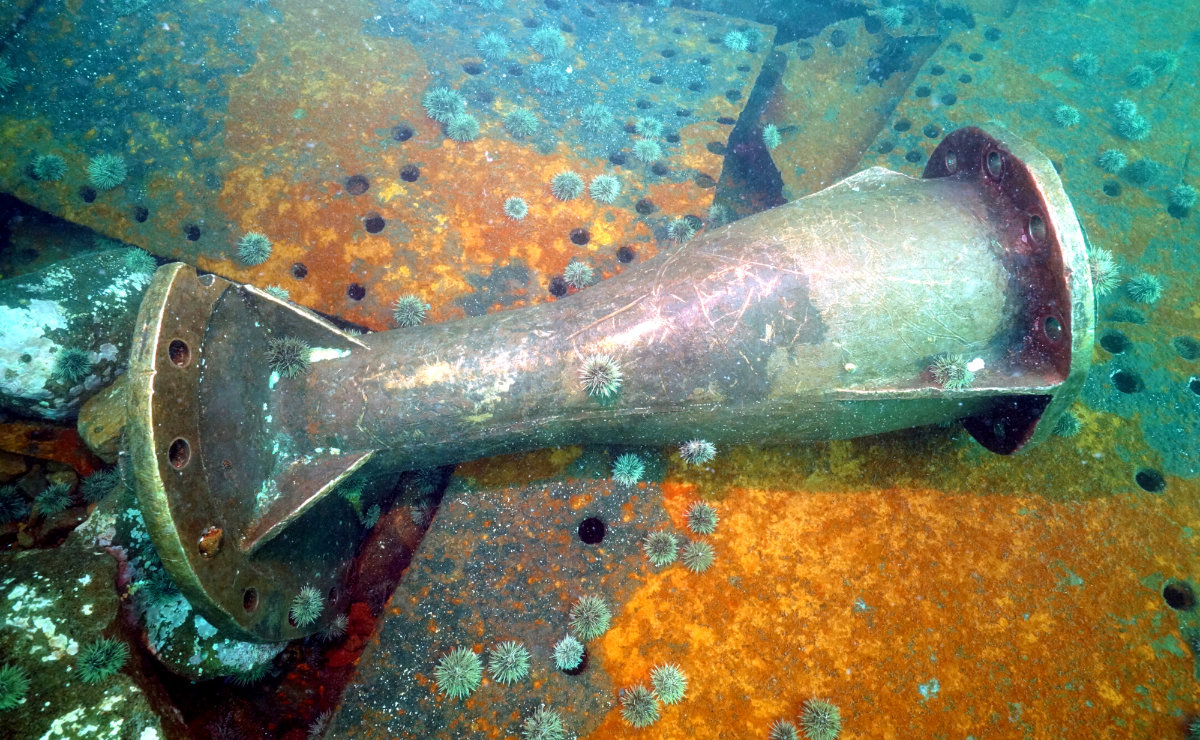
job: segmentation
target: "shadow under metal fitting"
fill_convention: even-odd
[[[1087,372],[1093,340],[1093,298],[1085,246],[1076,217],[1049,159],[1009,133],[967,128],[948,134],[933,154],[922,180],[874,167],[809,196],[702,235],[614,278],[557,302],[451,322],[353,337],[304,309],[178,263],[160,268],[142,305],[130,365],[126,445],[145,519],[168,571],[196,607],[214,624],[244,638],[270,641],[298,637],[322,627],[289,622],[289,605],[302,586],[314,586],[332,601],[366,529],[333,491],[350,476],[432,466],[526,449],[589,442],[664,444],[697,437],[720,443],[846,438],[958,419],[985,448],[1007,454],[1050,434],[1057,416],[1072,402]],[[269,369],[268,343],[282,337],[297,337],[312,347],[308,371],[291,379]],[[610,399],[589,394],[579,376],[582,364],[600,354],[619,364],[622,380]],[[966,357],[975,373],[969,385],[939,382],[931,368],[938,357]],[[332,605],[322,619],[345,610]]]

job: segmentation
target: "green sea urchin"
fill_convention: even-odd
[[[702,464],[712,461],[716,455],[716,447],[711,443],[702,439],[694,439],[686,442],[680,446],[679,451],[681,457],[686,463],[695,465]]]
[[[784,720],[779,720],[772,724],[768,735],[769,740],[799,740],[799,734],[797,728],[791,722]]]
[[[660,530],[649,533],[643,543],[643,549],[650,562],[657,567],[665,567],[676,561],[678,545],[675,535],[669,532]]]
[[[29,687],[28,675],[22,667],[6,663],[0,666],[0,711],[12,709],[21,704]]]
[[[80,486],[80,493],[85,502],[92,503],[100,501],[117,488],[123,482],[117,467],[100,469],[83,479]]]
[[[681,217],[672,220],[667,226],[667,236],[672,240],[678,243],[683,243],[688,241],[696,234],[696,227],[690,219],[686,217]]]
[[[1085,52],[1072,55],[1070,62],[1070,66],[1073,73],[1081,77],[1093,77],[1099,73],[1100,69],[1100,61],[1097,55]]]
[[[506,59],[510,51],[509,42],[502,36],[495,32],[488,32],[476,40],[476,48],[482,58],[491,63],[498,63]]]
[[[17,83],[17,77],[16,73],[6,61],[0,59],[0,94],[6,93]]]
[[[542,705],[523,721],[521,733],[522,740],[566,740],[566,731],[561,718],[557,712]]]
[[[481,683],[483,672],[482,663],[478,655],[469,649],[459,647],[442,657],[435,669],[435,679],[440,692],[452,698],[464,698],[470,695]]]
[[[69,386],[84,380],[92,371],[94,366],[89,353],[83,350],[72,348],[63,348],[58,353],[55,359],[54,367],[51,373],[52,378]]]
[[[610,109],[599,103],[588,105],[581,109],[579,116],[580,125],[587,132],[591,134],[599,134],[608,130],[614,122],[614,117]]]
[[[423,26],[439,21],[442,17],[442,8],[430,0],[411,0],[405,9],[408,17],[415,23]]]
[[[657,721],[660,716],[658,701],[651,690],[643,685],[638,685],[621,692],[620,701],[622,706],[621,713],[623,719],[630,725],[636,728],[645,728]]]
[[[725,34],[722,40],[724,45],[729,49],[733,51],[746,51],[749,47],[749,39],[744,32],[732,30]]]
[[[929,368],[934,380],[945,389],[952,390],[958,390],[966,388],[974,382],[975,374],[968,366],[968,360],[962,355],[943,354],[935,358]]]
[[[124,251],[122,260],[126,268],[133,274],[151,275],[158,269],[158,263],[154,256],[139,248],[130,248]]]
[[[563,277],[567,284],[578,289],[581,289],[592,283],[594,279],[594,270],[588,263],[578,260],[572,260],[567,266],[563,273]]]
[[[335,641],[345,636],[349,626],[349,617],[345,614],[338,614],[329,621],[323,628],[320,633],[321,641],[330,642]]]
[[[51,484],[34,498],[39,511],[43,514],[48,515],[59,514],[71,506],[70,484],[60,482]]]
[[[1179,59],[1175,53],[1164,50],[1160,50],[1151,53],[1146,56],[1144,62],[1156,75],[1168,75],[1173,73],[1178,69]]]
[[[612,204],[620,194],[622,189],[621,181],[616,177],[612,175],[597,175],[592,181],[589,187],[589,193],[593,200],[601,203]]]
[[[129,656],[129,647],[123,642],[109,638],[101,638],[81,648],[76,659],[76,666],[81,680],[88,683],[98,682],[116,673],[122,668]]]
[[[569,82],[568,72],[562,67],[553,63],[530,64],[529,71],[529,78],[536,90],[543,94],[560,94],[566,92]]]
[[[528,206],[525,200],[519,197],[511,197],[505,200],[503,207],[504,212],[507,217],[515,221],[519,221],[525,218],[528,213]]]
[[[689,528],[692,532],[702,535],[709,535],[715,532],[719,519],[718,515],[714,507],[702,501],[692,505],[686,515]]]
[[[499,644],[490,651],[488,667],[490,673],[499,683],[510,684],[525,678],[529,672],[530,655],[527,649],[520,643],[512,641],[507,641]]]
[[[664,152],[658,142],[650,139],[638,139],[633,143],[632,152],[635,158],[645,163],[652,163],[662,158]]]
[[[1078,418],[1070,411],[1065,411],[1056,421],[1053,430],[1054,435],[1066,438],[1073,437],[1079,434],[1081,430],[1081,423]]]
[[[799,723],[810,740],[835,740],[840,734],[842,725],[839,708],[827,700],[813,698],[806,701],[803,706],[799,718]]]
[[[633,486],[641,479],[645,472],[645,465],[638,455],[631,453],[626,453],[617,457],[612,466],[612,477],[616,483],[626,486]]]
[[[447,87],[440,87],[429,90],[422,98],[422,104],[429,118],[443,124],[447,123],[455,116],[463,113],[465,109],[465,99],[456,91]]]
[[[723,204],[715,204],[708,210],[708,224],[709,228],[714,228],[728,223],[734,220],[734,214],[730,208]]]
[[[307,371],[310,365],[310,346],[299,338],[289,336],[270,340],[267,349],[267,360],[270,368],[284,378],[295,378]]]
[[[475,141],[479,137],[480,127],[477,119],[472,115],[465,113],[461,113],[452,117],[445,125],[445,133],[450,139],[462,143]]]
[[[1120,150],[1114,149],[1108,149],[1101,153],[1097,158],[1096,163],[1103,171],[1109,174],[1118,174],[1127,165],[1128,161],[1126,154]]]
[[[669,663],[651,669],[651,684],[656,695],[663,703],[668,705],[677,703],[685,697],[687,686],[687,677],[677,665]]]
[[[692,541],[684,547],[680,560],[684,566],[696,574],[706,571],[713,563],[715,559],[715,552],[709,543],[702,541]]]
[[[1157,185],[1166,173],[1167,169],[1166,165],[1150,158],[1139,158],[1128,165],[1122,172],[1123,177],[1131,183],[1141,187],[1147,187]]]
[[[1197,189],[1193,186],[1184,182],[1180,182],[1170,188],[1168,192],[1168,203],[1171,207],[1182,210],[1189,210],[1196,206],[1198,198]]]
[[[1126,291],[1131,298],[1139,303],[1150,304],[1156,303],[1162,296],[1163,284],[1160,278],[1148,273],[1139,273],[1130,279],[1125,286]]]
[[[664,124],[660,119],[649,117],[641,117],[636,119],[634,126],[634,130],[637,135],[647,139],[657,139],[662,138],[664,131]]]
[[[622,386],[623,374],[620,364],[613,356],[605,354],[596,354],[585,359],[579,370],[580,384],[588,395],[602,399],[609,399],[616,395]]]
[[[540,119],[531,111],[524,108],[516,108],[506,114],[503,120],[503,126],[510,135],[518,139],[524,139],[535,135],[540,127]]]
[[[30,512],[29,502],[16,486],[12,485],[0,486],[0,523],[5,523],[21,521],[27,518]]]
[[[611,619],[611,614],[606,603],[602,598],[591,595],[585,595],[576,601],[569,613],[569,625],[580,641],[586,642],[598,637],[607,630]]]
[[[1071,128],[1077,126],[1081,120],[1081,115],[1079,110],[1072,106],[1063,104],[1058,106],[1053,110],[1051,118],[1056,125],[1062,128]]]
[[[556,58],[562,55],[566,48],[566,41],[562,33],[556,28],[547,25],[541,27],[534,31],[530,38],[530,46],[540,55],[544,58]]]
[[[34,177],[40,181],[55,181],[60,180],[64,177],[66,170],[66,166],[64,160],[59,155],[48,155],[42,154],[35,157],[32,163],[32,170]]]
[[[242,236],[237,245],[237,256],[246,265],[253,266],[261,264],[269,258],[272,252],[272,244],[270,240],[265,234],[255,231],[249,231]]]
[[[584,190],[584,182],[578,174],[569,170],[557,173],[552,179],[550,186],[551,193],[560,200],[569,201],[580,197]]]
[[[1111,106],[1110,110],[1114,120],[1114,129],[1117,134],[1131,141],[1140,141],[1146,139],[1150,132],[1150,125],[1148,121],[1139,111],[1136,103],[1128,99],[1120,99]]]
[[[553,656],[556,667],[563,671],[571,671],[576,669],[582,661],[584,653],[584,646],[575,638],[568,634],[554,646]]]
[[[252,686],[262,682],[271,670],[272,664],[268,661],[255,664],[249,667],[239,670],[228,676],[227,680],[236,686],[244,688]]]
[[[1118,285],[1120,280],[1120,270],[1111,252],[1102,248],[1093,248],[1089,256],[1089,264],[1094,293],[1098,296],[1106,295]]]
[[[1153,84],[1156,78],[1154,70],[1148,66],[1141,63],[1130,68],[1126,75],[1126,81],[1130,88],[1141,90],[1146,88]]]
[[[423,322],[431,306],[414,294],[407,294],[398,298],[393,304],[393,321],[400,327],[405,328],[417,326]]]
[[[126,163],[122,157],[110,154],[102,154],[90,160],[87,169],[89,183],[94,187],[100,190],[109,190],[118,186],[126,179],[127,173]]]
[[[319,590],[311,586],[303,586],[292,600],[289,611],[289,618],[297,627],[305,627],[316,622],[325,608],[325,599]]]
[[[764,145],[768,150],[773,150],[779,146],[781,142],[781,136],[778,127],[774,124],[766,124],[762,129],[761,137]]]

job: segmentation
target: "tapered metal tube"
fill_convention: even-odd
[[[827,439],[850,437],[970,416],[993,405],[998,395],[1046,395],[1066,379],[1070,365],[1070,300],[1059,263],[1057,297],[1030,292],[1031,252],[1054,248],[1044,236],[1040,247],[1027,234],[1028,213],[1003,200],[978,171],[937,179],[915,179],[879,168],[867,170],[814,195],[704,235],[641,267],[555,303],[468,320],[364,336],[367,351],[316,365],[295,391],[272,396],[278,430],[307,430],[297,444],[311,449],[334,439],[341,450],[374,450],[396,468],[441,464],[519,449],[583,441],[666,442],[699,435],[714,441]],[[618,361],[625,379],[612,402],[603,404],[584,390],[578,374],[586,359],[601,353]],[[971,386],[957,390],[942,389],[927,370],[935,358],[949,354],[983,362]],[[1056,335],[1045,333],[1047,318]]]
[[[273,395],[275,429],[306,431],[298,446],[313,448],[332,438],[343,451],[373,449],[400,469],[446,463],[520,449],[585,441],[662,443],[700,435],[713,441],[825,439],[856,436],[967,416],[990,402],[996,389],[1013,385],[1012,368],[1002,367],[1021,302],[1004,264],[1003,232],[989,217],[983,198],[953,180],[918,180],[873,168],[814,195],[689,241],[658,260],[557,302],[490,316],[363,337],[367,350],[316,365],[295,391]],[[940,353],[972,354],[987,362],[971,389],[945,392],[924,372]],[[589,395],[579,380],[582,364],[594,355],[607,355],[620,365],[624,380],[610,403]]]
[[[134,364],[131,427],[148,430],[134,447],[142,498],[165,561],[190,595],[208,601],[230,627],[267,640],[292,635],[282,594],[265,614],[257,603],[264,592],[295,592],[297,570],[335,584],[347,547],[312,543],[356,540],[358,522],[340,516],[325,495],[353,471],[421,468],[517,450],[580,442],[667,443],[699,437],[718,442],[844,438],[962,418],[985,447],[1011,453],[1041,433],[1038,419],[1064,409],[1081,382],[1091,353],[1092,297],[1081,232],[1050,163],[1022,142],[966,128],[949,136],[935,152],[925,180],[872,168],[811,196],[705,234],[613,279],[553,303],[455,322],[351,337],[304,311],[254,290],[164,267],[143,309],[142,355]],[[299,336],[314,346],[311,369],[295,379],[266,371],[269,338]],[[584,363],[600,355],[619,365],[622,381],[610,398],[589,394],[579,375]],[[938,357],[958,356],[974,370],[973,383],[949,384],[930,370]],[[155,402],[154,394],[169,387],[181,402]]]

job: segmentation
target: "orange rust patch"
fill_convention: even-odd
[[[698,498],[695,485],[673,481],[665,481],[662,485],[664,507],[674,527],[682,531],[686,531],[686,512]]]
[[[380,330],[389,326],[390,305],[401,295],[413,292],[432,305],[428,320],[441,321],[465,315],[456,300],[477,290],[467,277],[485,275],[508,265],[521,265],[544,277],[560,273],[575,256],[592,256],[606,274],[617,246],[637,240],[642,258],[653,256],[652,233],[630,206],[638,197],[651,197],[665,214],[703,213],[713,194],[689,182],[660,184],[641,167],[620,170],[623,206],[604,206],[586,196],[564,204],[549,194],[549,179],[570,168],[587,181],[610,168],[604,159],[579,159],[578,146],[565,139],[549,154],[509,139],[498,119],[519,101],[472,102],[472,109],[490,109],[496,116],[480,116],[481,134],[476,142],[458,143],[444,138],[440,125],[424,116],[419,97],[431,82],[419,49],[404,39],[373,38],[364,48],[345,49],[341,39],[357,37],[355,13],[331,13],[317,2],[283,7],[284,21],[275,29],[259,14],[244,17],[244,37],[258,41],[257,59],[249,73],[229,81],[229,114],[225,142],[236,166],[223,181],[219,203],[232,227],[227,239],[199,259],[201,266],[249,283],[287,285],[294,301]],[[695,123],[715,108],[736,115],[740,109],[714,90],[711,100],[680,118],[682,150],[669,164],[673,171],[693,167],[717,179],[722,159],[704,150],[707,139],[725,140],[728,130],[713,123]],[[238,235],[251,230],[263,231],[275,242],[274,253],[264,265],[247,268],[230,259]],[[747,90],[755,70],[743,77],[724,61],[711,68],[713,88]],[[530,285],[507,294],[505,307],[546,300],[545,285]],[[530,214],[520,223],[504,217],[502,206],[508,196],[526,199]],[[341,187],[351,174],[362,174],[372,182],[367,193],[351,197]],[[401,144],[390,141],[387,129],[403,120],[415,130],[413,138]],[[385,218],[386,226],[379,235],[366,234],[360,221],[370,212]],[[292,262],[304,262],[311,276],[301,282],[288,279]],[[406,164],[420,167],[417,182],[404,182],[397,175]],[[367,288],[361,302],[346,298],[346,288],[353,282]],[[587,245],[572,244],[569,234],[580,227],[591,232]],[[284,80],[304,80],[289,96],[279,92]],[[288,158],[287,176],[272,174],[280,157]],[[679,46],[704,48],[699,38],[679,41]],[[648,45],[658,29],[646,29]]]
[[[91,453],[75,429],[48,423],[30,422],[13,422],[0,425],[0,450],[45,460],[52,460],[69,466],[80,476],[86,476],[105,467],[104,462]]]
[[[648,681],[650,667],[676,661],[690,677],[689,693],[682,706],[666,708],[654,731],[657,738],[711,737],[714,726],[741,736],[763,736],[775,719],[795,718],[804,699],[823,695],[839,705],[846,723],[842,737],[905,738],[956,734],[1071,733],[1071,727],[1127,727],[1140,737],[1168,737],[1179,727],[1169,708],[1196,704],[1191,657],[1178,643],[1178,625],[1150,580],[1163,569],[1190,574],[1197,568],[1196,535],[1182,528],[1180,519],[1197,523],[1195,503],[1149,505],[1140,495],[1055,504],[1036,497],[951,495],[929,490],[887,490],[845,494],[737,489],[715,535],[716,565],[698,576],[678,566],[649,573],[601,641],[607,669],[619,687]],[[615,707],[591,738],[626,737],[628,732]],[[936,679],[939,689],[925,701],[918,688]]]

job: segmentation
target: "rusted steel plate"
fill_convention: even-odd
[[[661,482],[626,490],[607,479],[515,483],[532,477],[608,475],[593,449],[567,449],[462,465],[433,527],[388,606],[332,725],[338,737],[456,737],[466,733],[515,737],[522,720],[543,703],[561,714],[570,733],[593,739],[628,737],[633,731],[621,717],[620,690],[645,682],[653,666],[676,662],[690,679],[681,704],[660,707],[661,717],[647,732],[662,738],[765,736],[774,721],[795,718],[806,699],[823,696],[841,707],[845,736],[917,737],[935,734],[950,722],[968,732],[1019,725],[1063,732],[1080,725],[1134,727],[1138,736],[1168,735],[1195,703],[1194,658],[1184,642],[1200,628],[1196,611],[1171,610],[1160,594],[1171,578],[1195,571],[1197,558],[1178,543],[1193,540],[1196,484],[1171,478],[1164,494],[1150,499],[1130,491],[1126,464],[1113,455],[1095,454],[1129,431],[1089,416],[1083,433],[1032,450],[1019,477],[1001,457],[984,455],[963,431],[934,430],[780,449],[723,448],[710,466],[684,466],[676,456],[640,450]],[[507,686],[485,674],[480,687],[464,700],[440,695],[434,672],[441,657],[457,646],[485,655],[502,640],[521,640],[531,653],[531,676]],[[691,539],[686,512],[697,500],[711,501],[718,513],[713,567],[697,575],[678,563],[654,568],[637,546],[649,531],[663,529]],[[565,631],[572,602],[585,592],[605,597],[614,616],[609,630],[588,645],[588,664],[577,676],[553,670],[549,650]],[[609,524],[603,543],[585,546],[576,535],[579,522],[594,515]],[[1081,474],[1073,449],[1095,460]]]
[[[69,466],[81,475],[85,476],[103,467],[103,463],[84,444],[75,430],[47,423],[11,421],[0,425],[0,450],[42,460],[52,460]]]
[[[786,58],[786,67],[763,113],[759,131],[768,124],[778,127],[781,142],[770,152],[783,181],[783,195],[789,201],[817,191],[861,169],[858,165],[864,150],[875,140],[891,109],[907,89],[927,56],[937,48],[937,38],[928,35],[897,39],[882,31],[878,24],[864,24],[863,19],[857,18],[836,23],[818,36],[781,45],[774,50]]]
[[[1195,213],[1171,206],[1171,188],[1191,182],[1188,155],[1179,145],[1188,138],[1200,113],[1200,98],[1180,93],[1195,75],[1195,61],[1185,54],[1187,29],[1160,25],[1158,13],[1186,13],[1187,5],[1176,1],[1149,15],[1136,6],[1115,6],[1100,13],[1031,10],[981,20],[972,31],[953,34],[926,63],[861,162],[861,166],[881,165],[919,176],[941,135],[967,122],[998,121],[1042,150],[1054,163],[1092,247],[1111,251],[1117,270],[1115,284],[1098,292],[1096,335],[1101,341],[1114,330],[1127,338],[1144,337],[1127,352],[1099,352],[1083,396],[1092,409],[1137,419],[1143,435],[1137,456],[1156,469],[1193,478],[1200,453],[1200,425],[1191,411],[1196,395],[1188,386],[1195,373],[1188,349],[1200,331],[1192,286],[1200,261],[1195,256]],[[1127,283],[1136,276],[1160,287],[1150,300],[1138,300]],[[1106,171],[1099,155],[1118,151],[1126,166]],[[1120,380],[1129,381],[1132,394],[1115,387]],[[1126,107],[1125,122],[1116,108]]]
[[[231,17],[199,4],[147,5],[142,11],[84,24],[48,8],[38,8],[11,60],[25,69],[4,101],[0,140],[12,154],[0,175],[0,188],[51,212],[160,254],[184,260],[237,280],[284,287],[301,304],[379,328],[387,326],[395,298],[412,292],[433,306],[430,317],[440,320],[548,298],[550,282],[573,258],[588,262],[599,276],[619,271],[618,247],[632,246],[634,260],[654,254],[670,219],[706,213],[723,160],[719,153],[753,85],[773,30],[706,13],[632,6],[503,7],[495,12],[451,3],[430,14],[363,1],[328,5],[310,1],[239,6]],[[443,86],[457,90],[480,128],[476,141],[457,142],[421,108],[425,92]],[[551,194],[550,179],[570,168],[586,182],[603,172],[620,178],[622,192],[608,205],[587,196],[564,202]],[[123,157],[128,176],[109,190],[88,183],[87,167],[103,155]],[[238,259],[238,242],[246,232],[261,232],[273,242],[269,258],[253,267]],[[503,127],[504,117],[520,106],[533,112],[539,132],[518,140]],[[61,156],[66,172],[60,180],[36,179],[31,165],[37,155]],[[581,109],[596,104],[604,105],[614,118],[598,132],[581,126]],[[510,51],[483,59],[475,43],[488,32],[506,38]],[[663,155],[644,163],[632,149],[641,138],[656,140]],[[521,222],[506,217],[503,206],[510,196],[525,199],[529,213]],[[733,52],[722,41],[734,29],[748,33],[749,49]]]
[[[460,482],[446,498],[407,575],[394,594],[331,727],[334,736],[364,738],[448,738],[468,730],[479,735],[516,736],[522,719],[543,703],[561,713],[572,733],[582,737],[602,720],[614,703],[615,685],[598,641],[589,642],[583,669],[566,673],[554,667],[553,646],[567,634],[571,606],[583,595],[603,598],[615,615],[635,588],[645,563],[639,544],[649,530],[666,522],[658,487],[624,487],[605,481],[563,481],[471,491]],[[466,700],[440,695],[434,672],[441,657],[456,647],[472,649],[486,660],[486,651],[507,640],[522,642],[531,654],[529,677],[508,687],[490,677]],[[580,540],[579,525],[591,517],[606,524],[604,539],[591,545]]]

